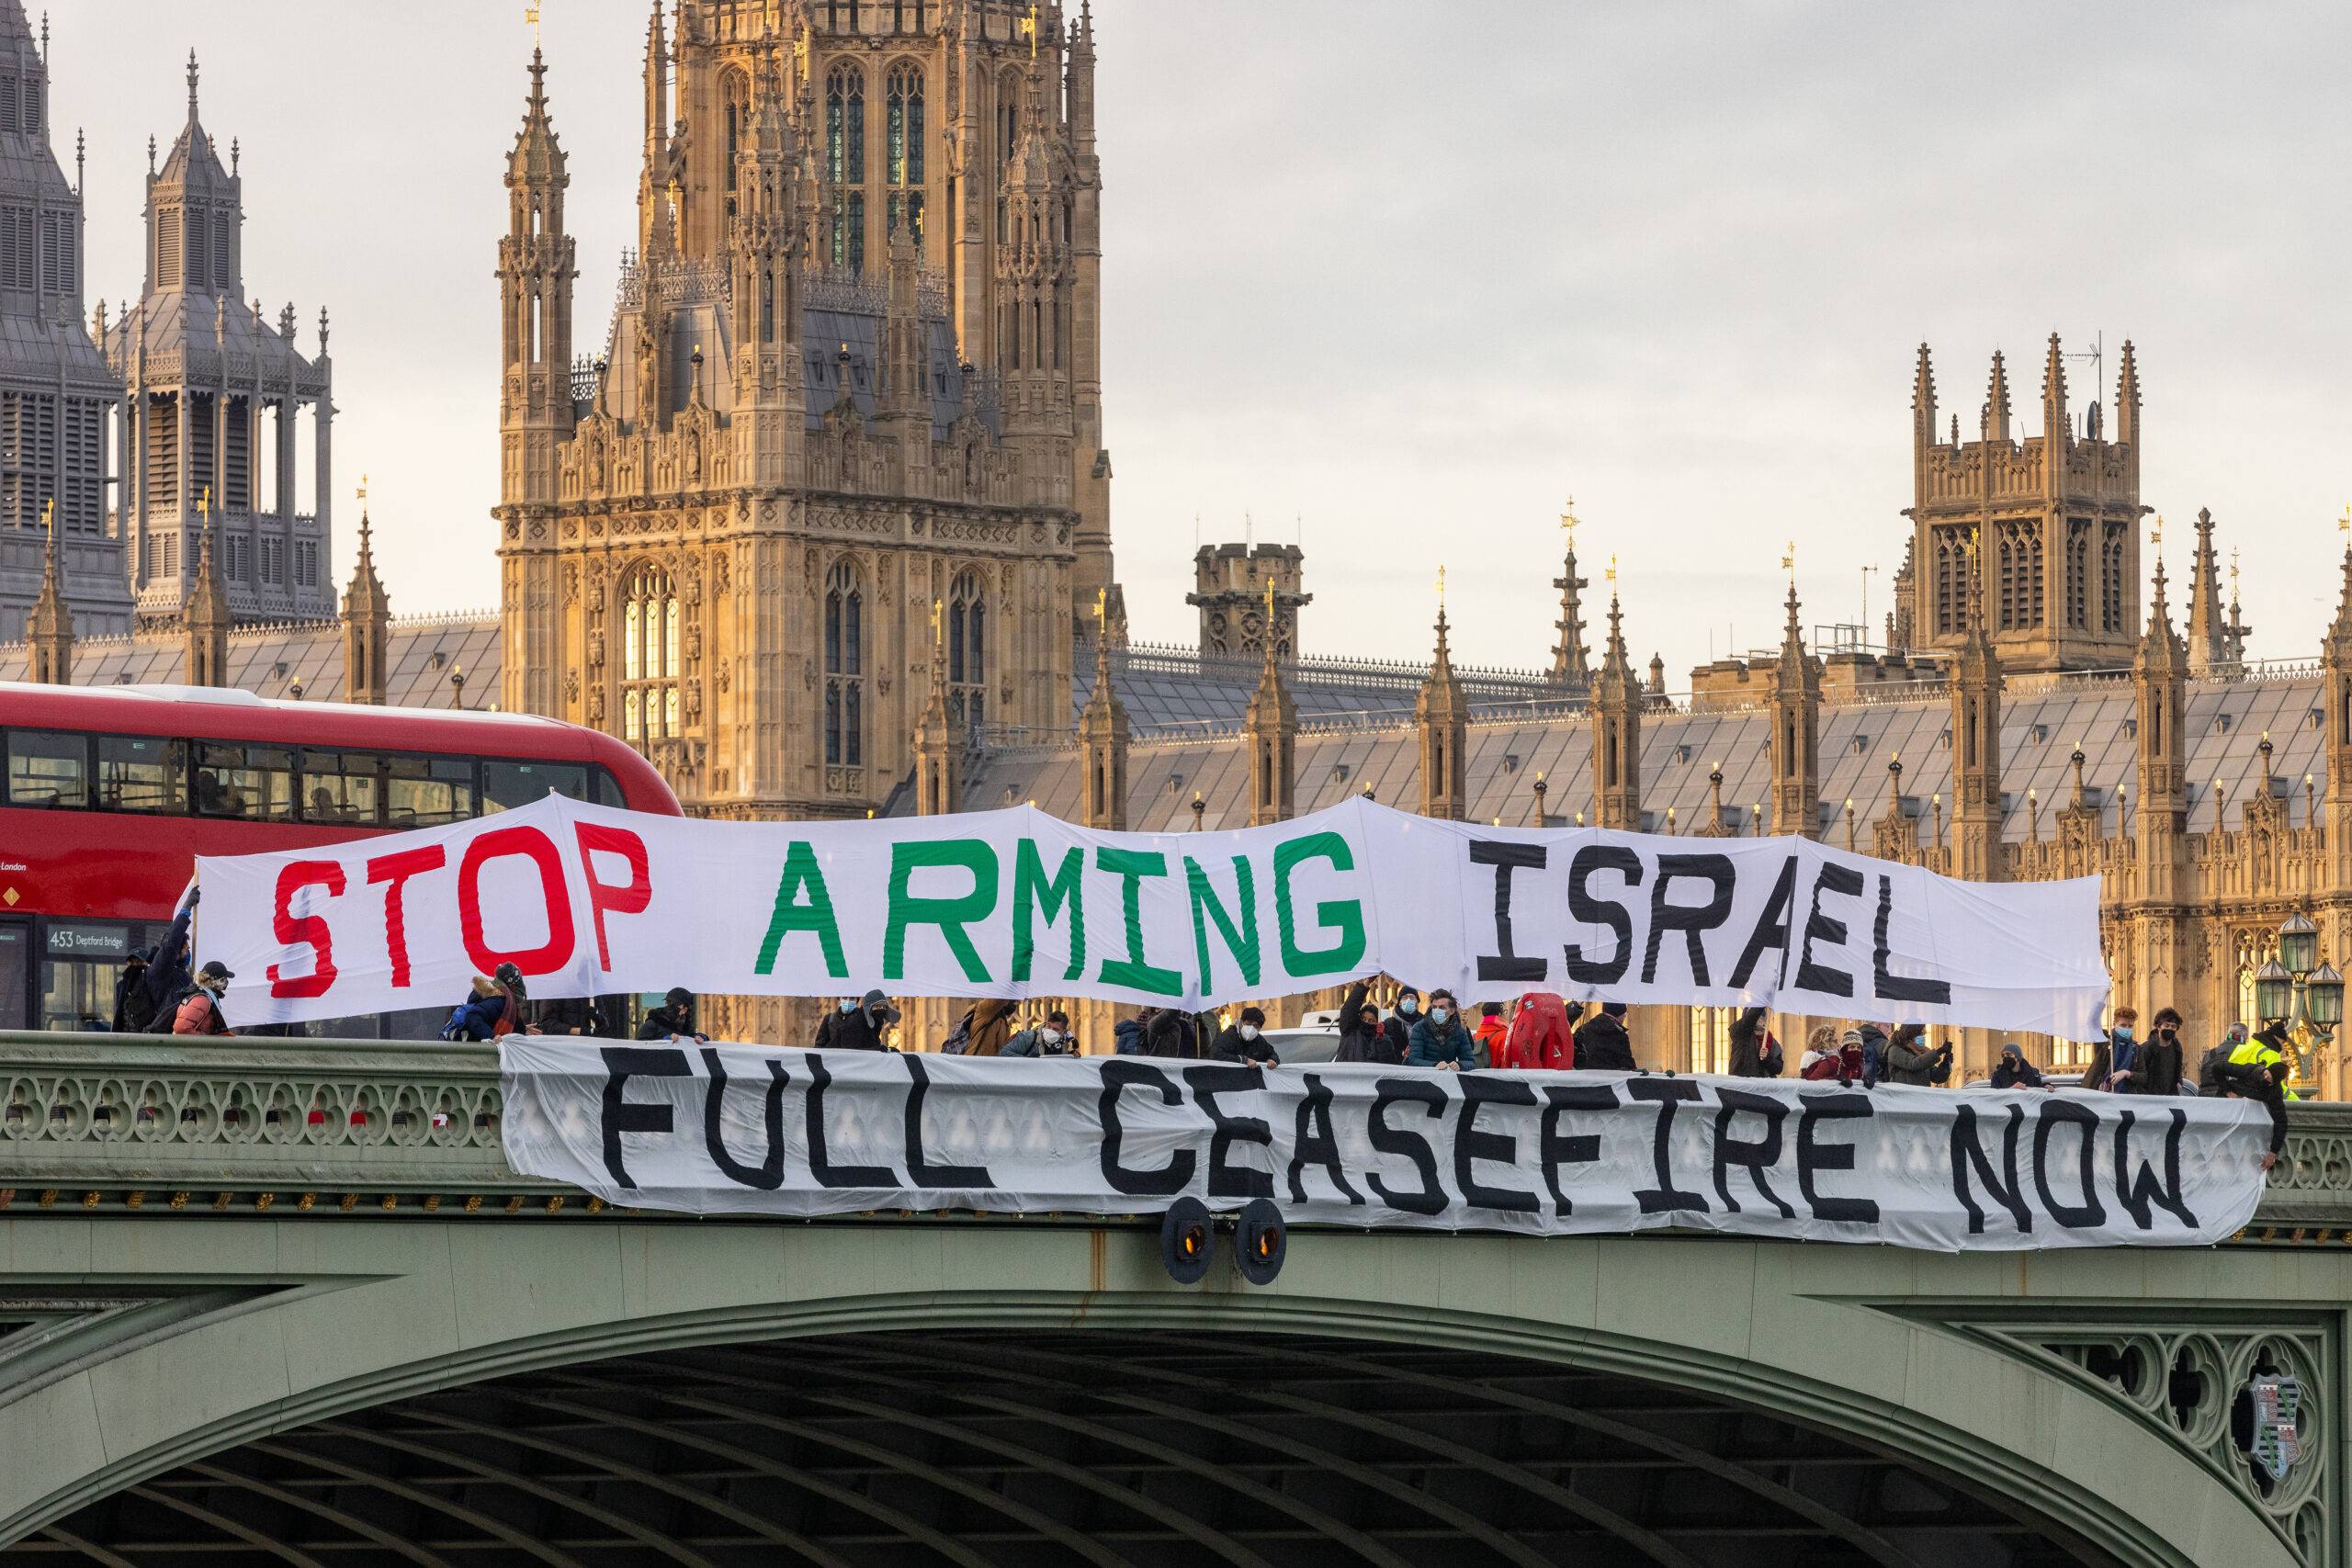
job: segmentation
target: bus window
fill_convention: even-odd
[[[88,740],[83,734],[12,729],[7,736],[8,796],[11,806],[87,809]]]
[[[544,797],[549,791],[574,799],[590,799],[587,770],[581,764],[542,761],[523,761],[485,758],[483,761],[483,812],[487,814],[520,807]]]
[[[22,1029],[27,1026],[28,992],[30,985],[30,957],[29,927],[21,923],[0,922],[0,1029]]]
[[[464,759],[393,756],[387,760],[386,825],[395,829],[446,825],[475,816],[471,761]]]
[[[301,789],[303,819],[315,823],[373,827],[380,824],[381,778],[387,761],[377,753],[306,750],[302,756]]]
[[[175,738],[99,736],[97,739],[97,805],[100,809],[128,812],[181,814],[185,813],[185,743]]]
[[[251,820],[292,821],[294,778],[291,750],[264,746],[199,742],[194,779],[195,807],[199,815],[241,818]]]
[[[627,802],[618,783],[607,769],[595,765],[593,770],[595,803],[612,807],[626,807]]]

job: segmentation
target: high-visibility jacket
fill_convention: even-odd
[[[2279,1050],[2258,1038],[2250,1038],[2234,1048],[2227,1059],[2233,1066],[2250,1066],[2268,1067],[2284,1060],[2283,1055]]]

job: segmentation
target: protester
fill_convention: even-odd
[[[1037,1057],[1072,1055],[1077,1054],[1077,1043],[1070,1031],[1067,1013],[1053,1010],[1039,1025],[1019,1032],[1007,1040],[999,1055],[1002,1056]]]
[[[1895,1084],[1928,1088],[1948,1078],[1952,1059],[1952,1045],[1948,1042],[1931,1048],[1926,1042],[1926,1024],[1909,1022],[1898,1028],[1886,1046],[1886,1079]]]
[[[971,1009],[970,1044],[967,1054],[977,1056],[996,1056],[1014,1032],[1018,1003],[1009,998],[982,998]],[[859,1009],[854,1006],[850,1010],[854,1015]],[[879,993],[870,993],[868,999]]]
[[[1206,1055],[1204,1033],[1199,1016],[1173,1008],[1158,1010],[1145,1030],[1145,1054],[1158,1056],[1185,1059],[1197,1059]]]
[[[2130,1072],[2135,1040],[2137,1011],[2127,1005],[2114,1008],[2110,1028],[2094,1044],[2082,1074],[2081,1086],[2092,1089],[2109,1089],[2116,1076]]]
[[[537,1033],[541,1031],[526,1021],[526,987],[517,965],[511,962],[499,964],[493,977],[475,976],[470,996],[451,1011],[441,1038],[453,1041],[492,1041],[509,1033]]]
[[[1509,1024],[1503,1016],[1503,1003],[1490,1001],[1480,1004],[1480,1018],[1472,1033],[1478,1058],[1476,1066],[1481,1068],[1502,1065],[1506,1055],[1506,1045],[1510,1032]]]
[[[2154,1014],[2150,1040],[2134,1047],[2127,1092],[2146,1095],[2176,1096],[2181,1092],[2185,1054],[2178,1036],[2183,1021],[2177,1010],[2166,1006]]]
[[[2292,1066],[2283,1051],[2284,1021],[2274,1021],[2233,1049],[2228,1059],[2218,1065],[2212,1077],[2215,1094],[2260,1100],[2271,1114],[2271,1137],[2260,1164],[2266,1172],[2273,1168],[2285,1142],[2287,1083]]]
[[[1120,1055],[1136,1055],[1144,1052],[1146,1031],[1149,1018],[1156,1010],[1145,1007],[1135,1017],[1117,1020],[1114,1026],[1114,1053]]]
[[[836,1016],[832,1021],[831,1049],[879,1051],[889,1049],[886,1031],[901,1017],[879,988],[866,991],[858,1007],[848,1014]]]
[[[1512,1017],[1503,1045],[1493,1065],[1519,1070],[1570,1070],[1576,1066],[1574,1040],[1570,1025],[1572,1016],[1555,993],[1530,992],[1521,997]]]
[[[147,950],[140,949],[128,953],[115,987],[115,1005],[110,1027],[114,1032],[145,1032],[153,1015],[153,1009],[148,1002],[146,975],[149,960]]]
[[[594,999],[589,998],[560,998],[542,1000],[532,1004],[528,1016],[537,1033],[552,1035],[594,1036],[603,1033],[604,1023]]]
[[[1455,1069],[1476,1066],[1472,1038],[1457,1019],[1451,992],[1442,988],[1430,992],[1428,1013],[1411,1027],[1404,1065],[1414,1067]]]
[[[2000,1058],[1990,1077],[1990,1086],[1996,1089],[2027,1088],[2048,1089],[2042,1074],[2026,1059],[2020,1046],[2012,1043],[2003,1045]]]
[[[1408,985],[1400,987],[1392,1014],[1384,1021],[1384,1029],[1390,1038],[1395,1053],[1394,1060],[1402,1065],[1409,1055],[1411,1031],[1421,1016],[1422,998],[1417,987]]]
[[[1807,1048],[1800,1061],[1800,1078],[1809,1081],[1824,1081],[1845,1077],[1845,1060],[1841,1051],[1838,1032],[1831,1025],[1815,1025],[1808,1034]]]
[[[218,1006],[233,974],[220,961],[208,961],[197,973],[195,987],[179,1005],[175,1015],[172,1031],[175,1035],[226,1036],[232,1033]]]
[[[1743,1009],[1729,1030],[1727,1070],[1732,1076],[1778,1077],[1784,1068],[1782,1049],[1775,1037],[1762,1025],[1767,1010],[1759,1005]]]
[[[1860,1071],[1857,1076],[1865,1089],[1874,1088],[1884,1074],[1884,1050],[1888,1036],[1877,1023],[1865,1021],[1858,1030]]]
[[[1217,1059],[1233,1063],[1250,1062],[1265,1066],[1277,1065],[1278,1058],[1271,1044],[1262,1038],[1264,1013],[1257,1006],[1247,1006],[1240,1010],[1235,1021],[1218,1033],[1211,1048],[1211,1055]]]
[[[838,998],[833,1009],[826,1012],[820,1020],[812,1034],[810,1048],[820,1050],[831,1048],[833,1032],[839,1020],[855,1011],[859,1006],[858,998],[850,997]],[[972,1011],[967,1009],[965,1022],[968,1024]],[[943,1050],[948,1048],[943,1042]]]
[[[189,929],[194,911],[200,899],[200,889],[190,889],[186,904],[177,910],[165,939],[144,954],[141,985],[125,997],[119,988],[119,1032],[164,1032],[175,1029],[175,1011],[195,985],[189,971]]]
[[[2230,1060],[2232,1054],[2250,1038],[2248,1026],[2242,1021],[2233,1021],[2224,1032],[2222,1038],[2205,1052],[2199,1062],[2197,1091],[2199,1096],[2209,1098],[2220,1097],[2222,1092],[2218,1080],[2219,1069]]]
[[[689,1040],[705,1043],[708,1038],[695,1027],[695,998],[689,989],[678,986],[665,993],[662,1005],[649,1011],[636,1032],[639,1041],[667,1040],[674,1043],[683,1043]]]
[[[1574,1053],[1578,1068],[1630,1072],[1639,1070],[1623,1021],[1627,1011],[1627,1004],[1612,1001],[1604,1003],[1600,1012],[1587,1021],[1575,1035]]]
[[[1385,1026],[1377,1005],[1366,999],[1367,987],[1359,981],[1348,991],[1340,1011],[1340,1037],[1333,1058],[1338,1062],[1400,1066],[1403,1059]]]

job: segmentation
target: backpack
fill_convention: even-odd
[[[976,1009],[968,1008],[952,1032],[941,1042],[937,1051],[943,1055],[967,1055],[972,1045],[972,1029]]]
[[[1885,1037],[1873,1031],[1863,1033],[1863,1063],[1862,1084],[1865,1089],[1874,1088],[1881,1079],[1885,1070]]]
[[[147,984],[143,968],[134,974],[126,964],[124,978],[126,988],[121,1006],[121,1029],[130,1032],[149,1032],[159,1010],[156,997]]]
[[[1574,1066],[1574,1044],[1563,999],[1554,993],[1530,992],[1521,997],[1494,1065],[1517,1069],[1568,1070]]]
[[[461,1040],[470,1003],[462,1003],[452,1009],[440,1032],[439,1038],[446,1042]]]

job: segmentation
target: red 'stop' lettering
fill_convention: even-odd
[[[306,943],[313,952],[310,974],[287,976],[281,964],[272,963],[266,970],[272,998],[313,998],[325,994],[336,979],[330,926],[321,914],[295,916],[290,909],[294,894],[305,886],[323,886],[331,897],[340,897],[345,889],[345,874],[340,864],[332,861],[296,861],[284,865],[278,875],[275,892],[274,931],[277,942],[286,948]]]
[[[600,967],[608,974],[611,970],[605,913],[641,914],[650,904],[650,860],[643,840],[635,831],[582,821],[575,824],[581,860],[594,922]],[[629,880],[621,886],[600,881],[592,851],[620,854],[628,863]]]

